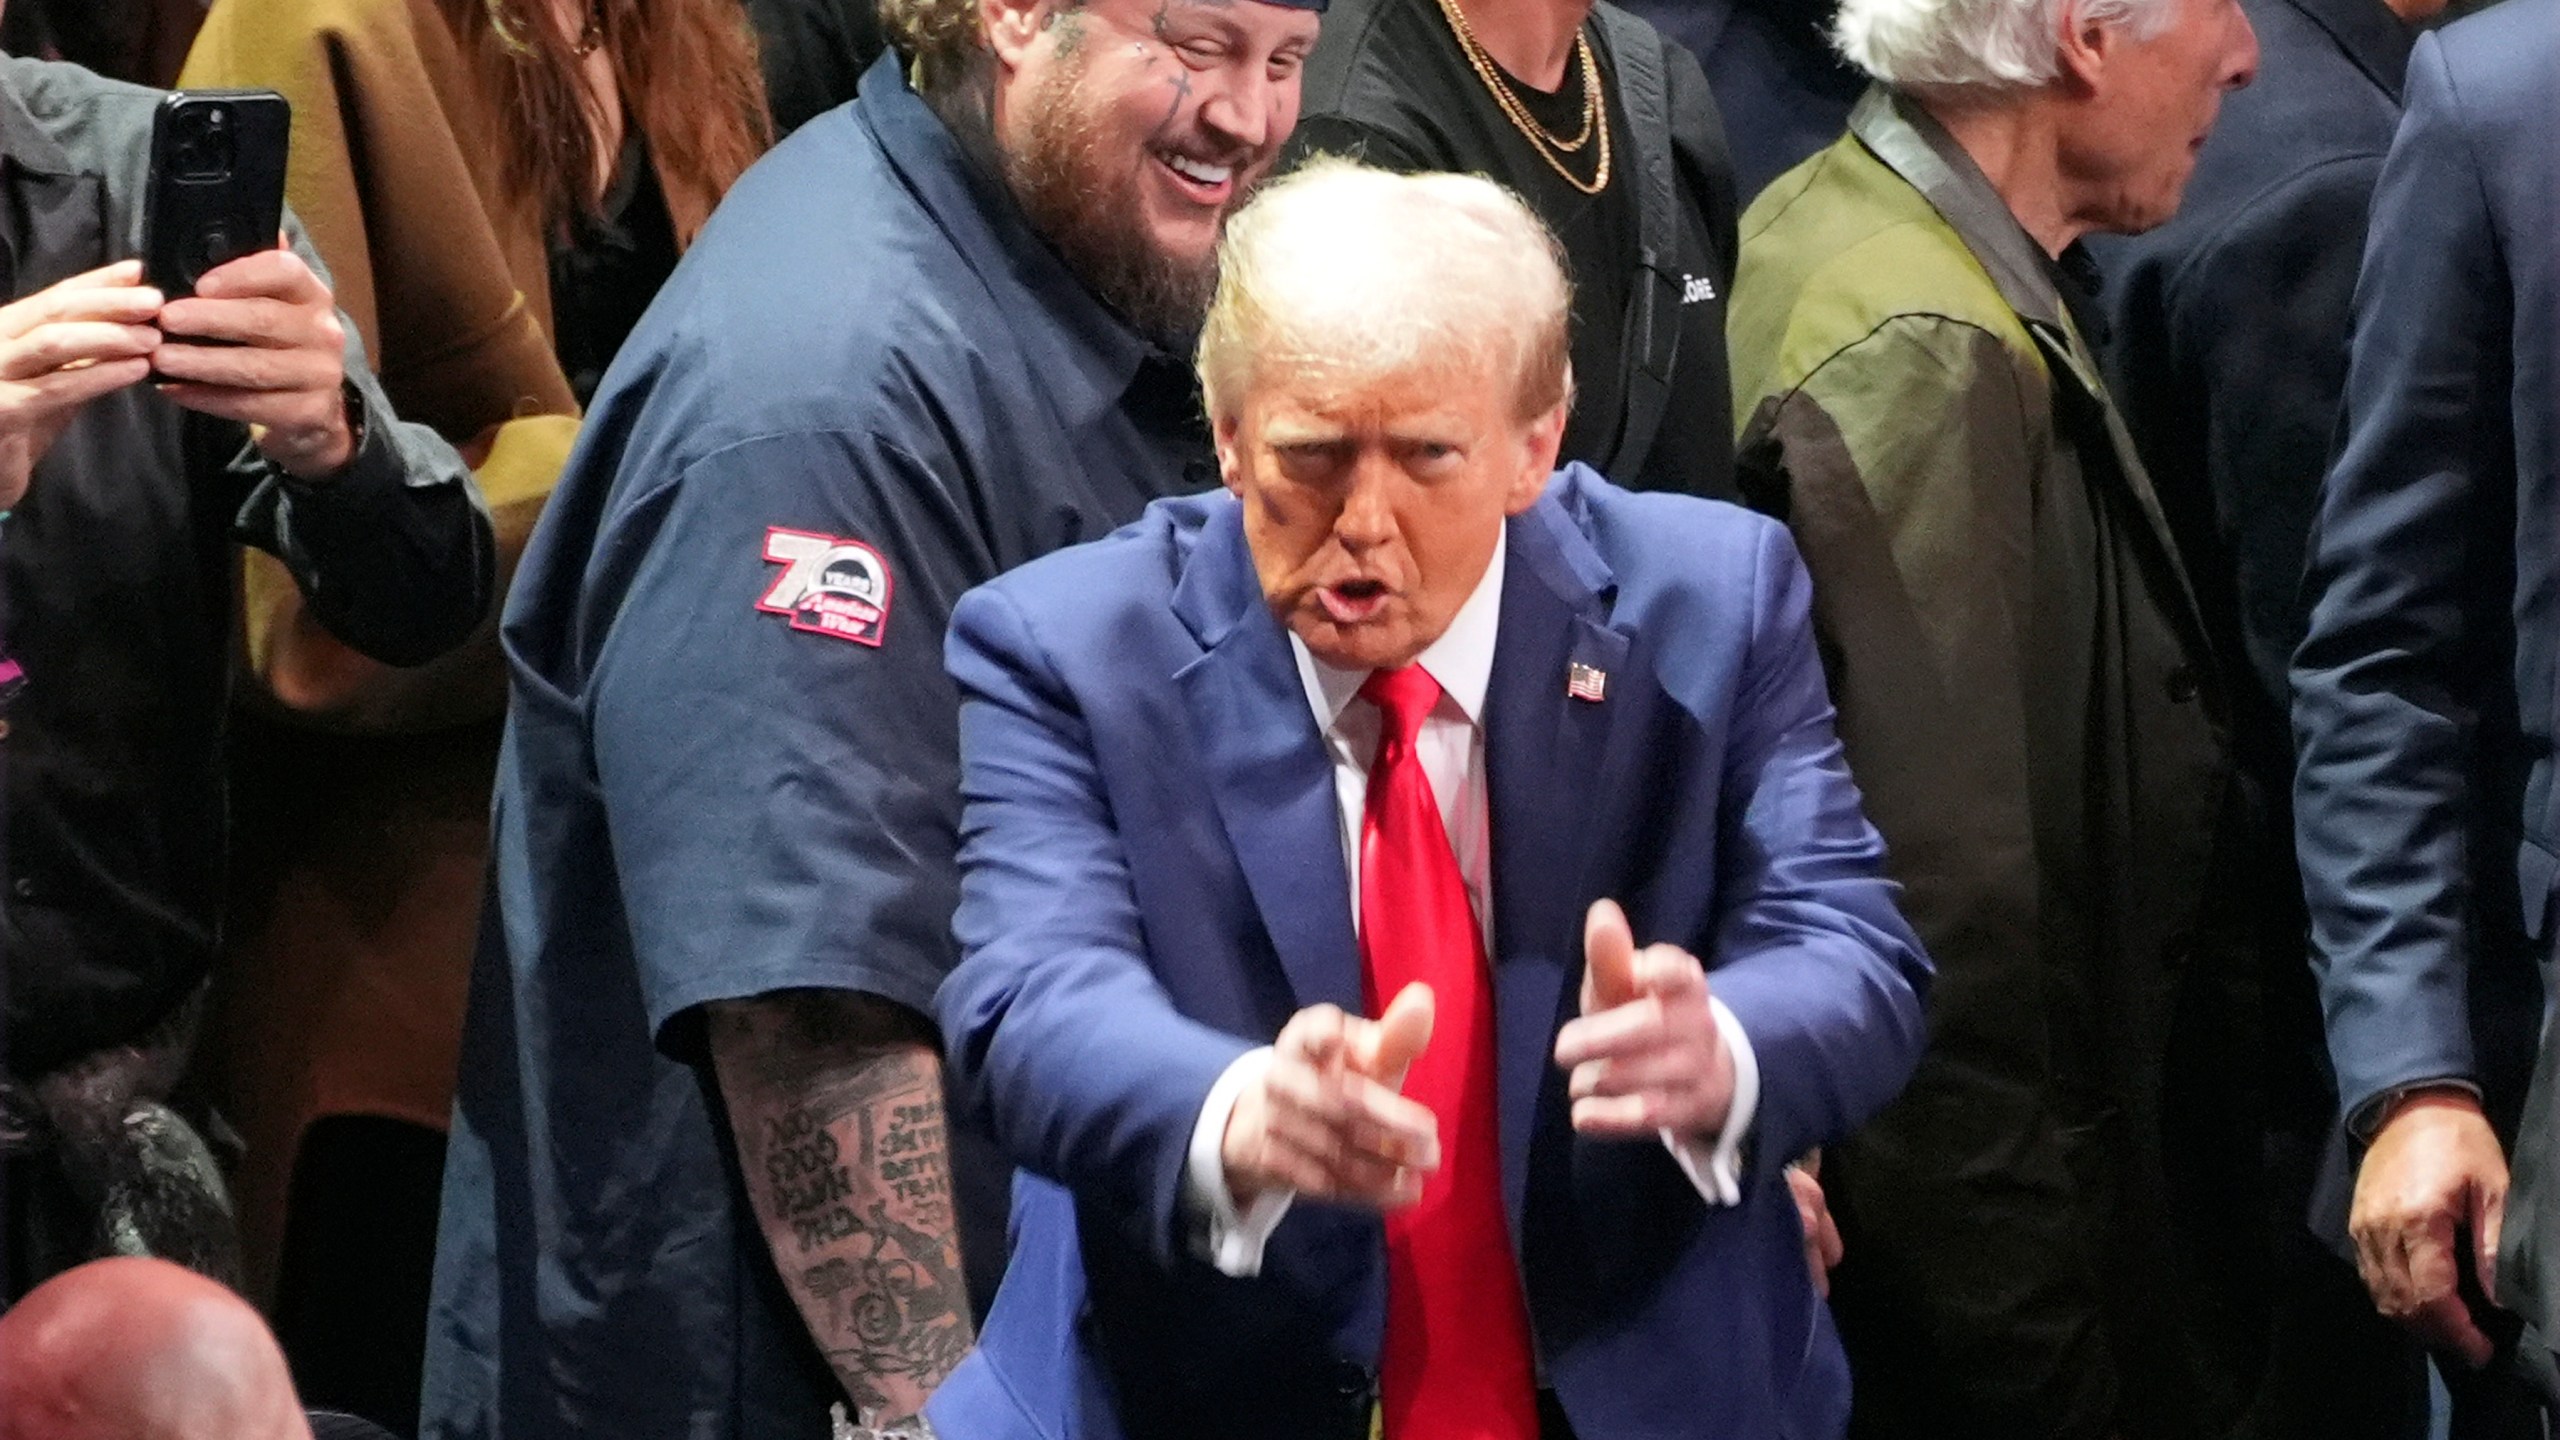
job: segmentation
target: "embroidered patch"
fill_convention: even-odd
[[[870,545],[851,539],[772,526],[768,531],[763,557],[766,562],[785,565],[783,573],[757,604],[758,611],[786,616],[795,629],[876,647],[883,644],[893,585],[887,562]]]

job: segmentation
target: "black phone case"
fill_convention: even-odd
[[[239,256],[276,246],[281,226],[290,129],[290,102],[272,90],[188,90],[169,93],[156,108],[143,238],[146,281],[172,299],[189,296],[204,273]]]

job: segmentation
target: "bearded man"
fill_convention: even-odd
[[[1156,498],[1216,483],[1183,350],[1207,303],[1222,222],[1292,129],[1321,0],[892,0],[884,17],[914,71],[876,64],[853,104],[809,123],[741,180],[625,346],[524,560],[502,627],[514,693],[495,800],[494,878],[466,1024],[430,1326],[425,1431],[472,1436],[819,1437],[837,1403],[865,1430],[922,1434],[921,1402],[972,1341],[934,1032],[924,1016],[954,956],[957,702],[940,663],[944,620],[961,592],[1026,559],[1114,528]]]

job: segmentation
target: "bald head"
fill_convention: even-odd
[[[1569,289],[1558,245],[1541,221],[1514,193],[1473,175],[1392,173],[1336,158],[1321,158],[1267,187],[1230,222],[1221,251],[1219,285],[1200,340],[1199,366],[1212,420],[1234,417],[1253,386],[1275,371],[1355,387],[1391,376],[1431,371],[1464,384],[1484,375],[1515,386],[1514,414],[1525,419],[1553,410],[1568,399]]]
[[[81,1266],[41,1285],[0,1317],[0,1440],[311,1440],[283,1355],[265,1325],[247,1303],[225,1287],[165,1261],[116,1257]]]

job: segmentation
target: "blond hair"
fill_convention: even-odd
[[[1459,174],[1398,174],[1326,156],[1271,184],[1229,221],[1220,249],[1220,276],[1198,346],[1198,368],[1211,418],[1234,419],[1263,366],[1329,372],[1352,381],[1487,361],[1514,380],[1518,419],[1536,419],[1570,400],[1569,291],[1561,249],[1551,232],[1516,194],[1487,179]]]

